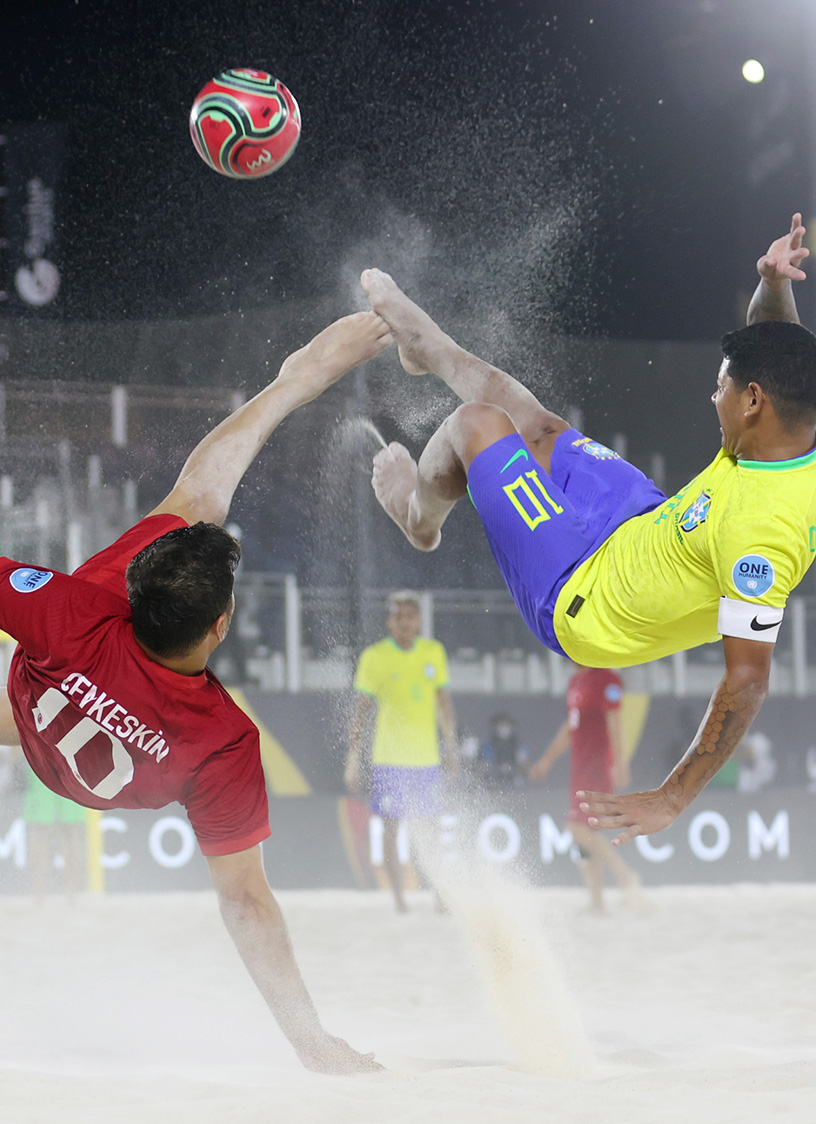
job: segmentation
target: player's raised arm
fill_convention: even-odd
[[[327,1033],[323,1028],[296,964],[284,920],[264,873],[260,846],[233,854],[207,858],[224,922],[249,972],[281,1028],[305,1067],[318,1072],[342,1075],[376,1071],[382,1068],[370,1054],[360,1054],[344,1041]]]
[[[590,826],[615,829],[621,833],[612,841],[619,846],[640,834],[652,834],[669,826],[731,757],[750,726],[766,697],[774,644],[724,636],[723,643],[726,665],[725,674],[713,695],[701,725],[690,747],[659,789],[616,796],[602,793],[580,792],[582,810],[588,813]]]
[[[361,312],[342,317],[319,333],[307,344],[285,359],[276,378],[263,390],[233,412],[200,441],[188,458],[171,492],[150,514],[173,513],[192,523],[199,521],[224,523],[234,493],[249,466],[277,426],[296,409],[312,401],[354,367],[377,356],[394,342],[386,323],[373,312]]]
[[[800,213],[795,213],[792,217],[790,232],[772,242],[766,253],[758,259],[757,266],[760,280],[750,302],[747,314],[747,324],[768,320],[779,320],[800,323],[791,282],[805,280],[807,276],[800,266],[810,251],[801,244],[806,231]]]

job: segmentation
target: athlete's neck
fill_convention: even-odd
[[[202,674],[212,653],[226,637],[234,608],[234,597],[227,611],[219,616],[209,628],[200,642],[183,655],[172,657],[161,656],[151,650],[139,640],[134,633],[134,638],[148,657],[155,662],[179,674],[192,677]]]
[[[176,657],[166,657],[160,656],[150,650],[135,637],[134,638],[139,646],[152,661],[179,674],[191,677],[202,674],[206,667],[208,657],[210,653],[207,645],[203,644],[184,656]]]
[[[412,650],[416,642],[416,637],[412,638],[408,641],[401,641],[392,636],[391,639],[396,646],[402,650],[409,652]]]
[[[762,462],[774,462],[792,460],[812,452],[816,444],[816,436],[811,426],[801,426],[794,429],[782,429],[766,434],[753,434],[740,442],[735,454],[738,460]]]

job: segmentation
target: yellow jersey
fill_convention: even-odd
[[[417,766],[432,766],[440,763],[437,717],[437,692],[449,683],[447,658],[443,645],[435,640],[417,638],[410,650],[404,650],[389,637],[364,649],[360,657],[354,680],[354,689],[375,699],[378,703],[372,753],[372,763],[378,765]]]
[[[652,660],[717,639],[723,633],[759,639],[774,639],[787,598],[806,573],[816,553],[816,450],[793,460],[766,462],[738,460],[721,450],[710,465],[683,489],[654,510],[624,522],[569,578],[557,598],[554,615],[555,634],[568,655],[584,666],[621,667]],[[733,630],[722,623],[739,619]]]

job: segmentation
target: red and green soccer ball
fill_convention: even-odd
[[[190,115],[190,131],[194,146],[205,163],[224,176],[240,179],[258,179],[278,170],[292,155],[300,137],[301,123],[299,108],[295,99],[284,84],[264,71],[243,68],[226,71],[206,83],[194,100]]]

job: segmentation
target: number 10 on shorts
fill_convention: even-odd
[[[504,491],[528,527],[533,530],[540,524],[563,512],[563,508],[553,500],[540,480],[536,469],[522,474],[512,483],[504,486]],[[535,486],[535,490],[529,485],[528,480]]]

